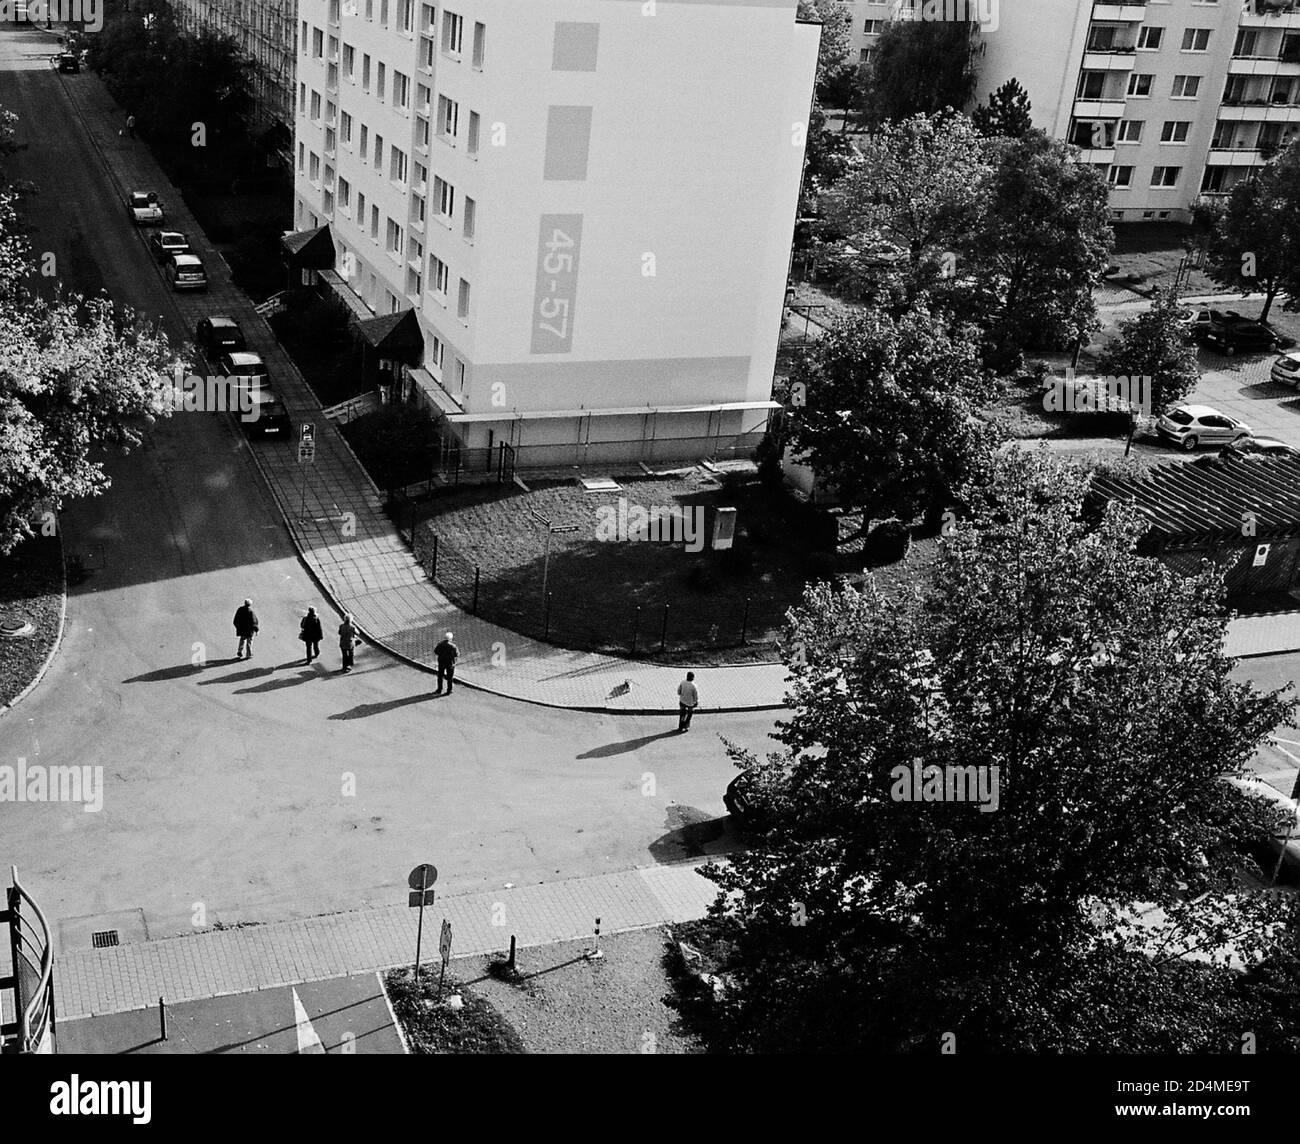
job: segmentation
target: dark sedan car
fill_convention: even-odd
[[[187,238],[183,233],[165,230],[153,234],[149,241],[150,249],[159,263],[166,264],[174,254],[185,253],[191,253]]]
[[[197,323],[194,336],[196,347],[210,359],[215,360],[223,355],[243,352],[246,348],[246,341],[238,324],[230,317],[217,315],[204,318]]]
[[[1229,356],[1238,352],[1267,351],[1277,346],[1277,335],[1271,328],[1258,322],[1247,321],[1212,323],[1203,336],[1205,344]]]

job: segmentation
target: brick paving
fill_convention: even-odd
[[[286,526],[305,564],[340,611],[351,611],[367,640],[417,666],[431,669],[433,645],[450,629],[461,652],[456,677],[470,686],[514,698],[557,707],[630,713],[660,713],[676,711],[676,687],[686,670],[555,648],[467,615],[449,601],[427,577],[384,510],[381,495],[251,301],[232,283],[229,269],[190,215],[178,190],[166,178],[144,143],[118,134],[125,116],[92,72],[61,82],[123,196],[130,190],[156,190],[163,202],[169,228],[184,231],[207,269],[210,287],[206,293],[173,295],[174,309],[189,332],[204,315],[223,312],[239,321],[251,348],[262,355],[296,426],[308,421],[316,425],[315,464],[300,467],[293,442],[259,442],[248,447],[286,522]],[[695,668],[703,711],[772,709],[784,706],[786,672],[780,663]]]
[[[161,995],[169,1004],[376,970],[410,962],[414,958],[418,913],[403,901],[389,906],[124,945],[100,950],[58,951],[55,978],[56,1013],[58,1021],[154,1006]],[[599,916],[602,935],[703,917],[718,888],[699,874],[695,865],[671,865],[436,899],[426,911],[421,959],[437,960],[439,927],[444,917],[452,923],[454,957],[505,951],[513,934],[522,948],[590,937]]]

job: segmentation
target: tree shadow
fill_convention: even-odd
[[[610,757],[634,751],[660,739],[674,737],[678,734],[676,727],[656,734],[609,744],[594,748],[576,756],[579,760]]]
[[[647,849],[657,863],[670,864],[724,852],[724,849],[711,844],[727,837],[728,816],[718,817],[693,807],[673,805],[668,808],[666,825],[673,828],[650,843]]]

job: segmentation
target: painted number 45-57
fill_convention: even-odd
[[[579,261],[579,249],[582,219],[580,215],[543,215],[539,236],[537,280],[534,310],[534,320],[531,353],[561,353],[570,351]]]

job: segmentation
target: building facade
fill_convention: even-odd
[[[511,447],[522,464],[712,456],[752,449],[772,410],[771,391],[820,30],[796,18],[796,0],[660,0],[653,4],[599,0],[460,0],[439,4],[406,0],[300,0],[295,133],[295,225],[304,232],[328,226],[338,279],[374,315],[414,312],[424,339],[423,360],[405,372],[407,387],[466,451]]]
[[[1111,208],[1114,221],[1185,221],[1199,196],[1222,196],[1300,134],[1300,4],[1292,0],[1129,0],[1107,4],[1083,0],[973,0],[969,5],[911,0],[871,3],[854,0],[852,57],[867,59],[886,21],[967,12],[992,17],[980,28],[979,102],[1013,75],[1028,90],[1035,125],[1081,147],[1080,159],[1104,169],[1111,187]]]
[[[191,33],[207,30],[233,40],[252,63],[250,96],[253,134],[260,136],[272,135],[286,164],[291,161],[289,143],[293,128],[296,0],[170,0],[179,25]]]

